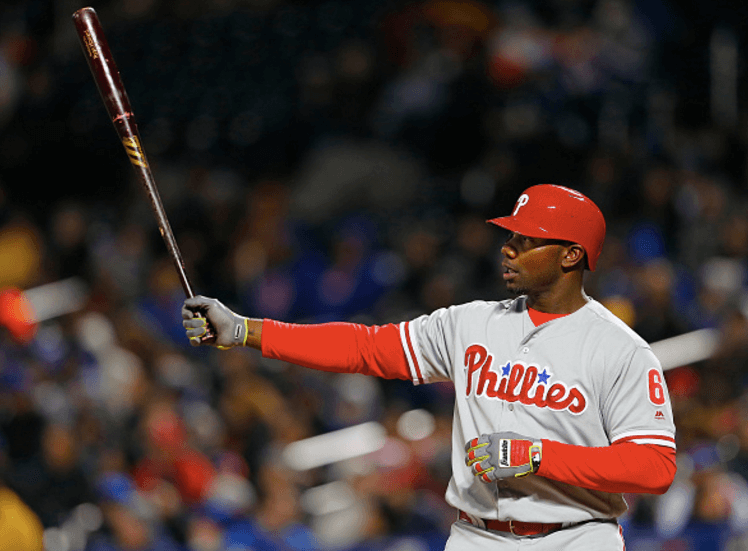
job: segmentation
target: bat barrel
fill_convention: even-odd
[[[95,11],[93,8],[87,7],[76,11],[73,15],[73,20],[86,56],[85,56],[108,113],[113,121],[124,116],[132,117],[132,109],[117,67]]]

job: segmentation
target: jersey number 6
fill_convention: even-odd
[[[654,405],[661,406],[665,404],[665,392],[662,374],[656,369],[651,369],[648,373],[648,381],[649,399]]]

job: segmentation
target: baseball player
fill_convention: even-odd
[[[438,310],[399,324],[368,326],[348,323],[294,324],[246,318],[233,312],[217,300],[199,296],[185,301],[183,309],[184,326],[192,344],[200,345],[208,323],[218,335],[212,345],[221,347],[252,346],[266,356],[325,371],[357,373],[410,380],[415,384],[452,380],[456,393],[453,427],[452,475],[445,498],[458,511],[445,549],[608,551],[625,549],[622,531],[616,519],[628,509],[622,493],[665,493],[675,475],[675,430],[668,393],[660,364],[647,343],[603,306],[585,294],[583,287],[584,270],[595,270],[605,235],[605,220],[599,208],[582,193],[560,186],[544,184],[530,187],[521,194],[511,215],[488,221],[510,231],[501,251],[504,283],[516,298],[497,302],[477,301]]]

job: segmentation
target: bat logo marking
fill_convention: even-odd
[[[94,41],[89,30],[86,30],[84,34],[84,41],[86,49],[90,58],[95,59],[99,58],[97,49],[96,50]]]
[[[122,141],[128,155],[132,164],[141,167],[147,168],[148,166],[139,141],[136,136],[124,138]]]
[[[132,117],[133,115],[130,111],[126,113],[120,114],[116,116],[113,120],[113,122],[117,122],[117,121],[126,119]]]

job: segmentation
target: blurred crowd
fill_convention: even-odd
[[[748,549],[748,186],[746,108],[737,92],[746,78],[738,56],[747,7],[739,2],[600,0],[427,0],[416,2],[237,0],[112,0],[89,3],[96,8],[125,82],[153,171],[194,288],[246,315],[295,322],[351,321],[372,324],[396,322],[467,300],[506,298],[497,273],[502,233],[484,220],[508,212],[522,188],[547,181],[579,189],[597,202],[607,216],[609,234],[596,272],[588,274],[586,290],[652,343],[701,328],[718,331],[715,355],[666,372],[678,431],[678,477],[665,496],[628,496],[627,549]],[[116,138],[82,56],[70,17],[83,4],[70,0],[8,0],[0,10],[0,550],[98,551],[341,550],[440,550],[456,515],[442,500],[449,473],[452,387],[320,373],[262,359],[255,351],[191,348],[181,328],[182,288],[147,201]],[[302,470],[288,460],[289,444],[364,423],[376,423],[384,435],[373,452],[350,453]],[[68,308],[70,297],[47,284],[73,281],[81,299]],[[42,290],[59,311],[46,317],[31,298]]]

